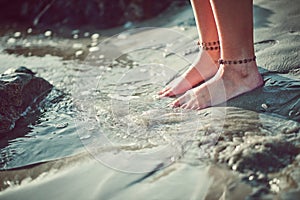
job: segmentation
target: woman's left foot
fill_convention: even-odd
[[[238,64],[230,65],[220,65],[219,69],[215,76],[208,81],[199,86],[188,91],[180,97],[174,101],[171,105],[174,107],[179,107],[187,109],[201,109],[223,103],[230,99],[239,95],[250,91],[254,89],[263,85],[263,81],[262,77],[259,73],[255,62],[251,62],[247,63]]]
[[[201,50],[197,58],[196,62],[192,64],[188,70],[182,75],[174,80],[158,93],[161,97],[169,97],[178,95],[184,93],[198,84],[202,83],[202,82],[207,80],[215,75],[218,69],[218,64],[216,64],[216,60],[220,57],[220,53],[217,49],[217,51],[207,51]]]

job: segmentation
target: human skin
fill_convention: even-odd
[[[214,20],[217,29],[217,33],[220,43],[220,57],[224,60],[240,60],[254,58],[253,30],[253,4],[252,0],[200,0],[193,0],[191,5],[201,7],[207,4],[211,6]],[[234,97],[254,89],[262,85],[263,85],[263,80],[259,72],[255,61],[250,61],[252,62],[233,64],[220,64],[215,71],[215,68],[210,69],[212,73],[215,72],[215,74],[211,79],[194,88],[190,89],[172,103],[171,106],[189,109],[201,109],[222,103]],[[210,35],[209,33],[205,34],[207,31],[201,31],[203,13],[194,9],[195,17],[198,22],[200,38]],[[199,82],[203,81],[203,76],[193,76],[196,77],[200,77]],[[198,74],[202,74],[201,69],[203,68],[196,68],[201,72]],[[175,87],[180,88],[180,84]],[[207,18],[206,20],[211,20],[211,18]],[[194,70],[189,73],[193,74]],[[207,23],[206,25],[212,22]]]
[[[166,86],[166,87],[158,93],[162,97],[173,96],[181,94],[192,88],[198,84],[212,77],[218,71],[218,66],[215,62],[220,58],[220,50],[206,51],[201,50],[196,60],[189,68],[186,72]],[[208,42],[218,41],[219,39],[216,24],[211,5],[209,0],[192,0],[191,2],[198,32],[199,37],[199,41]]]

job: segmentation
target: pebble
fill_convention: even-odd
[[[79,34],[80,31],[78,29],[74,29],[76,30],[73,30],[71,34],[74,35]]]
[[[89,32],[85,32],[84,35],[84,37],[89,37],[90,33]]]
[[[272,179],[274,180],[269,181],[270,189],[272,192],[278,193],[280,191],[280,187],[279,186],[280,180],[276,178]]]
[[[254,176],[252,175],[250,176],[249,176],[248,180],[249,178],[249,182],[250,181],[254,180]]]
[[[228,165],[231,166],[234,164],[234,159],[235,158],[231,157],[228,162]]]
[[[92,41],[91,46],[97,46],[99,44],[97,42],[93,42]]]
[[[90,47],[89,50],[90,52],[94,52],[99,50],[99,47],[95,46],[96,47]]]
[[[68,125],[68,123],[60,123],[62,124],[57,124],[54,126],[58,129],[66,128]]]
[[[16,39],[14,38],[9,38],[7,41],[8,44],[12,44],[16,42]]]
[[[17,38],[21,37],[21,32],[15,32],[14,35],[15,38]]]
[[[112,65],[118,65],[119,63],[115,60],[113,60],[112,63]]]
[[[78,39],[80,37],[78,36],[80,35],[76,34],[74,36],[73,34],[73,39]]]
[[[129,21],[127,22],[122,26],[126,29],[131,28],[133,25],[133,23]]]
[[[83,46],[83,44],[79,43],[74,43],[72,47],[74,48],[72,49],[81,49]]]
[[[30,47],[31,45],[31,43],[29,42],[27,42],[23,45],[26,47]]]
[[[268,109],[268,105],[263,103],[261,106],[263,109],[267,110]]]
[[[99,57],[99,59],[103,59],[104,57],[105,56],[101,54]]]
[[[237,169],[237,165],[233,165],[232,168],[232,170],[236,171]]]
[[[262,173],[258,173],[258,179],[261,180],[266,178],[266,176]]]
[[[91,38],[93,40],[98,40],[100,36],[98,33],[96,33],[92,35]]]
[[[44,34],[46,37],[50,37],[52,34],[53,33],[49,30],[44,33]]]
[[[247,131],[243,134],[246,136],[255,136],[257,134],[254,132]]]
[[[129,35],[129,33],[122,33],[118,35],[117,38],[120,39],[127,39]]]
[[[12,185],[12,181],[11,183],[8,179],[7,181],[4,181],[4,185],[11,186]]]
[[[234,142],[243,142],[241,137],[233,137],[232,140]]]
[[[28,28],[27,31],[28,34],[32,33],[33,29],[32,28]]]
[[[75,56],[77,57],[83,54],[83,51],[81,50],[79,50],[75,52]]]

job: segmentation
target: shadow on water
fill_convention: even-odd
[[[300,122],[300,81],[289,78],[260,68],[260,72],[263,76],[265,82],[264,86],[230,100],[227,102],[227,106],[233,106],[241,108],[258,112],[262,112],[266,114],[274,114],[296,121]]]

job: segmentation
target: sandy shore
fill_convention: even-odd
[[[99,152],[106,155],[107,149],[101,147],[105,142],[99,140],[99,136],[93,138],[93,134],[86,136],[84,131],[79,134],[85,147],[84,151],[78,155],[5,171],[0,171],[1,186],[0,199],[135,199],[243,199],[247,197],[251,199],[297,199],[300,195],[300,175],[299,171],[300,153],[300,100],[300,61],[299,57],[300,47],[300,8],[296,0],[280,1],[254,0],[255,26],[255,47],[258,64],[265,81],[265,86],[227,102],[227,107],[221,106],[194,113],[171,111],[162,107],[170,101],[165,99],[160,101],[152,98],[157,90],[176,75],[180,71],[184,70],[197,54],[192,41],[197,39],[197,32],[194,26],[193,15],[190,7],[179,8],[167,11],[156,18],[143,23],[138,26],[159,26],[163,29],[141,29],[140,31],[126,32],[111,38],[97,51],[89,53],[82,61],[87,65],[95,65],[95,54],[113,60],[124,54],[131,58],[124,65],[132,64],[132,60],[151,69],[148,78],[148,71],[141,68],[137,71],[132,68],[126,68],[118,64],[105,70],[93,67],[88,68],[72,67],[74,63],[69,64],[65,61],[55,60],[55,65],[75,69],[81,73],[77,84],[83,88],[89,88],[89,84],[94,85],[101,75],[103,81],[97,82],[104,100],[92,99],[101,115],[109,115],[108,109],[114,109],[114,118],[119,115],[125,118],[129,116],[144,129],[157,132],[157,124],[166,129],[166,137],[180,141],[180,154],[174,158],[162,153],[159,161],[144,173],[126,173],[123,167],[131,164],[121,159],[115,161],[124,165],[109,165],[111,160],[118,157],[119,151],[112,150],[108,157],[97,157]],[[118,150],[136,152],[150,149],[164,144],[164,137],[148,136],[149,140],[141,142],[142,147],[132,144],[138,140],[130,140],[120,133],[120,137],[109,138],[122,144]],[[53,74],[37,66],[36,58],[20,57],[16,59],[5,54],[1,56],[6,60],[0,62],[4,69],[14,65],[31,65],[43,76],[51,80],[55,75],[54,71],[59,69],[53,68]],[[119,104],[119,100],[126,98],[137,107],[144,103],[159,109],[149,109],[145,106],[142,111],[132,109],[129,114],[122,108],[123,104]],[[114,81],[125,87],[136,87],[134,92],[139,94],[147,91],[150,95],[135,98],[130,90],[118,90],[118,85],[109,85]],[[97,122],[104,124],[111,133],[118,133],[112,120],[108,122],[100,118]],[[161,72],[158,63],[163,64],[169,73],[159,78],[153,74]],[[177,123],[188,130],[173,130],[170,126]],[[201,126],[197,126],[197,134],[192,133],[194,123],[198,123],[200,118]],[[218,133],[217,142],[212,142],[216,133]],[[69,91],[75,94],[79,93],[76,88]],[[151,161],[151,157],[145,157],[143,161]],[[161,46],[162,41],[171,45]],[[100,74],[100,76],[90,77],[91,74]],[[226,113],[223,118],[217,113]],[[111,89],[116,93],[106,93]],[[119,29],[106,31],[112,33]],[[78,101],[80,103],[80,96],[76,96]],[[162,168],[154,168],[162,164]],[[217,127],[223,127],[221,132]],[[152,69],[154,62],[156,69]],[[54,81],[54,85],[61,83]],[[116,96],[120,91],[122,95]],[[87,118],[83,115],[81,120]],[[66,47],[63,51],[68,51]]]

